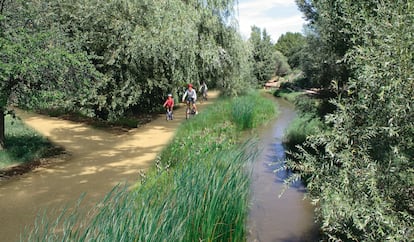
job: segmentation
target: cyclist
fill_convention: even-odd
[[[206,83],[203,81],[202,85],[200,86],[199,91],[202,95],[202,100],[203,98],[206,102],[207,100],[207,91],[208,89]]]
[[[171,119],[173,119],[173,115],[174,99],[172,98],[172,94],[168,94],[168,97],[166,101],[164,102],[163,107],[166,108],[167,115],[167,119],[173,120]]]
[[[196,105],[197,96],[196,91],[197,90],[193,89],[193,85],[192,84],[188,84],[188,88],[185,92],[182,98],[182,102],[184,102],[186,101],[188,107],[191,104],[194,110],[195,110],[195,114],[198,114],[198,111]]]

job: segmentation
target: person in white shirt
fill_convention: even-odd
[[[198,111],[196,105],[197,96],[196,91],[197,90],[193,89],[193,85],[192,84],[188,84],[188,88],[185,92],[182,98],[182,102],[186,102],[188,106],[189,105],[191,104],[194,109],[196,114],[198,114]]]

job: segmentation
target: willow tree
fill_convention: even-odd
[[[24,107],[33,108],[37,106],[50,107],[54,105],[70,109],[76,107],[85,100],[93,95],[91,91],[96,84],[96,80],[102,78],[95,70],[84,53],[77,49],[65,45],[66,39],[58,29],[44,25],[36,21],[37,14],[36,7],[23,1],[3,2],[1,6],[0,25],[1,30],[0,39],[0,138],[0,147],[4,149],[4,117],[7,107],[12,104]]]
[[[74,44],[79,46],[93,57],[92,62],[99,71],[106,76],[109,81],[98,90],[103,104],[98,113],[102,118],[115,118],[130,110],[137,112],[147,112],[158,106],[166,93],[173,92],[178,94],[178,90],[186,83],[192,82],[197,85],[202,80],[207,81],[213,86],[217,85],[227,87],[222,82],[234,78],[240,67],[240,52],[244,51],[239,39],[235,37],[234,7],[235,1],[184,1],[180,0],[160,1],[139,0],[141,1],[123,0],[102,1],[94,0],[65,0],[59,1],[43,0],[45,16],[49,22],[56,22]],[[238,50],[234,51],[235,46],[241,46]],[[242,77],[238,82],[244,81]]]
[[[308,138],[307,146],[318,147],[314,152],[303,151],[296,154],[298,161],[288,163],[300,173],[296,174],[307,178],[309,195],[318,205],[317,215],[322,226],[322,230],[328,238],[339,241],[411,241],[414,237],[413,225],[414,221],[414,141],[414,67],[413,63],[414,43],[414,6],[412,1],[397,0],[395,1],[381,1],[375,4],[371,1],[362,1],[357,4],[353,1],[330,1],[337,9],[341,9],[342,15],[340,24],[332,35],[347,35],[351,48],[345,52],[344,60],[353,70],[353,77],[348,80],[347,96],[333,100],[339,110],[326,118],[332,127],[331,132],[324,132]],[[332,8],[317,8],[319,18],[330,18]]]

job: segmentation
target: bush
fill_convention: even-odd
[[[301,145],[303,146],[306,140],[309,136],[317,134],[321,132],[325,132],[326,126],[322,123],[320,119],[314,117],[311,115],[307,114],[302,116],[295,119],[289,127],[284,135],[284,139],[283,143],[286,147],[289,152],[298,152],[297,145]]]

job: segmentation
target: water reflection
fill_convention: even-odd
[[[276,141],[275,143],[270,144],[269,152],[272,154],[268,154],[264,163],[267,168],[268,172],[275,174],[274,182],[279,184],[283,184],[285,180],[292,175],[292,171],[288,169],[279,170],[279,168],[283,165],[286,158],[285,149],[281,141]],[[306,192],[306,188],[301,181],[294,181],[289,187],[303,193]]]

